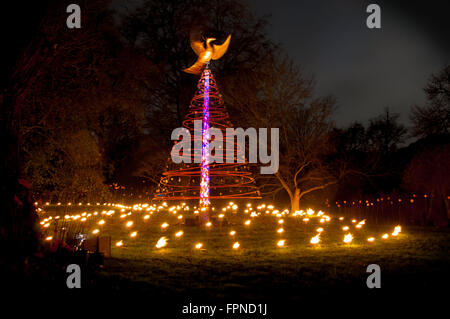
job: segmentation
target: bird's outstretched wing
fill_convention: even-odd
[[[215,60],[219,59],[224,55],[227,50],[230,43],[231,37],[231,35],[229,35],[223,44],[219,45],[214,45],[213,43],[213,50],[212,59]]]
[[[202,72],[205,66],[205,63],[199,58],[192,66],[183,70],[184,72],[193,74],[200,75]]]
[[[198,56],[204,52],[205,50],[202,40],[201,35],[201,31],[195,30],[190,33],[190,39],[191,47],[193,50]]]

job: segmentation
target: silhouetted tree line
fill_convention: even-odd
[[[450,66],[447,66],[437,74],[431,76],[424,90],[427,98],[426,104],[422,106],[413,106],[410,119],[413,124],[409,131],[398,121],[398,114],[392,114],[387,108],[384,114],[369,121],[367,128],[360,123],[355,123],[344,129],[335,129],[333,135],[338,151],[336,155],[340,158],[344,158],[358,173],[347,177],[339,186],[334,199],[351,201],[366,198],[374,199],[387,194],[414,194],[427,195],[427,208],[419,208],[426,218],[422,219],[423,223],[446,225],[450,216],[449,204],[450,188],[449,176],[450,146]],[[405,138],[415,138],[415,141],[405,146]]]

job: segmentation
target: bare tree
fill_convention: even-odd
[[[242,75],[237,81],[224,82],[225,99],[233,112],[241,115],[232,117],[241,119],[238,125],[250,127],[278,127],[280,131],[280,169],[275,175],[262,175],[258,178],[263,194],[272,194],[284,191],[289,195],[292,211],[298,210],[300,201],[304,196],[337,183],[344,167],[339,167],[326,159],[332,148],[329,142],[332,125],[330,116],[334,108],[334,99],[329,96],[321,98],[313,97],[314,80],[305,78],[289,59],[281,57],[274,59],[268,59],[260,69]]]
[[[402,143],[407,132],[406,128],[402,124],[398,123],[399,118],[399,114],[393,113],[387,108],[385,108],[383,114],[375,118],[370,120],[370,123],[367,129],[367,140],[370,152],[384,156],[396,150],[398,145]]]

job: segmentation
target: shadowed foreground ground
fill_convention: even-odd
[[[104,310],[115,312],[116,308],[126,307],[130,312],[142,308],[150,314],[158,314],[157,318],[207,318],[208,316],[187,316],[181,314],[182,305],[188,304],[225,306],[227,302],[242,303],[268,303],[270,318],[283,318],[310,308],[319,313],[338,312],[356,315],[360,306],[366,308],[365,312],[377,312],[381,314],[415,312],[418,307],[435,311],[443,306],[447,295],[450,245],[450,231],[445,229],[403,227],[403,231],[398,237],[383,241],[379,239],[379,235],[390,230],[393,225],[372,227],[368,225],[358,233],[354,229],[355,239],[353,244],[342,244],[342,225],[338,223],[327,226],[323,235],[323,244],[317,248],[307,244],[317,225],[301,227],[293,222],[285,222],[285,234],[277,234],[274,230],[277,225],[270,222],[260,222],[249,229],[238,225],[228,226],[219,231],[209,232],[200,231],[195,227],[184,227],[184,236],[179,242],[172,235],[177,226],[164,233],[169,238],[168,247],[159,250],[154,247],[156,240],[162,236],[159,220],[153,228],[148,225],[139,229],[139,235],[135,241],[129,241],[121,248],[114,247],[112,253],[113,257],[105,259],[104,267],[95,270],[83,269],[83,288],[75,291],[65,288],[65,273],[55,268],[56,276],[42,284],[42,279],[37,278],[29,291],[53,300],[83,300],[83,304],[93,301]],[[382,289],[368,289],[366,285],[366,266],[373,263],[381,266]],[[121,236],[130,230],[111,226],[112,236]],[[206,248],[202,251],[194,250],[192,244],[199,241],[203,242]],[[274,245],[279,238],[286,239],[287,247],[279,248]],[[229,239],[229,227],[237,230],[239,238]],[[238,239],[242,248],[237,251],[230,249],[230,245]],[[370,235],[378,235],[376,242],[371,244],[364,240]],[[230,318],[245,318],[249,315]]]
[[[366,311],[383,314],[392,313],[413,313],[418,308],[434,311],[442,307],[447,294],[449,262],[449,234],[447,230],[411,229],[399,239],[383,245],[363,248],[353,247],[308,248],[302,249],[286,248],[282,250],[257,249],[231,255],[216,253],[198,252],[185,256],[179,256],[174,252],[136,256],[129,258],[108,258],[103,269],[88,274],[83,281],[83,288],[76,291],[69,291],[61,285],[49,286],[46,295],[63,297],[67,300],[95,300],[112,312],[124,307],[130,311],[143,308],[151,314],[159,313],[158,318],[180,318],[182,306],[190,302],[200,305],[211,304],[221,306],[229,302],[238,303],[267,303],[272,318],[284,318],[288,315],[309,309],[322,313],[341,311],[356,315],[360,306],[367,307]],[[366,266],[372,263],[380,264],[382,272],[382,288],[369,290],[366,286]]]

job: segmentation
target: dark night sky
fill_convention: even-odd
[[[305,1],[286,1],[248,0],[257,15],[270,15],[268,31],[270,38],[281,46],[288,54],[306,73],[315,76],[318,94],[333,94],[338,99],[338,108],[335,115],[336,124],[343,126],[357,120],[365,123],[368,119],[381,113],[384,107],[388,106],[401,115],[401,121],[408,126],[410,107],[415,104],[424,104],[425,97],[422,89],[431,73],[439,71],[445,64],[450,63],[448,12],[448,1],[392,1],[395,5],[390,4],[386,1],[375,1],[371,2],[351,0]],[[378,3],[381,8],[382,30],[373,30],[366,28],[366,6],[371,3]]]
[[[396,112],[400,113],[402,122],[408,125],[410,107],[415,104],[424,104],[425,97],[422,89],[432,73],[437,72],[450,62],[450,31],[448,15],[450,1],[446,0],[409,1],[401,0],[392,1],[330,0],[324,1],[302,0],[291,1],[255,0],[242,0],[248,2],[256,15],[269,15],[270,24],[267,29],[270,38],[281,46],[296,63],[309,75],[314,75],[317,83],[317,94],[332,94],[338,99],[338,108],[335,115],[336,125],[346,125],[356,120],[364,122],[368,119],[381,113],[384,107],[389,106]],[[18,3],[15,10],[5,10],[2,29],[7,32],[3,38],[5,43],[27,42],[28,37],[32,36],[32,32],[24,33],[39,15],[34,13],[42,7],[38,4],[24,12]],[[382,30],[370,30],[365,26],[367,5],[374,2],[381,6],[382,14]],[[143,0],[113,0],[116,10],[123,6],[132,8]],[[2,60],[2,69],[6,66],[12,66],[12,58]],[[21,27],[24,21],[28,21],[27,28]],[[14,56],[16,50],[12,50],[7,54]],[[8,32],[13,26],[16,32]]]

